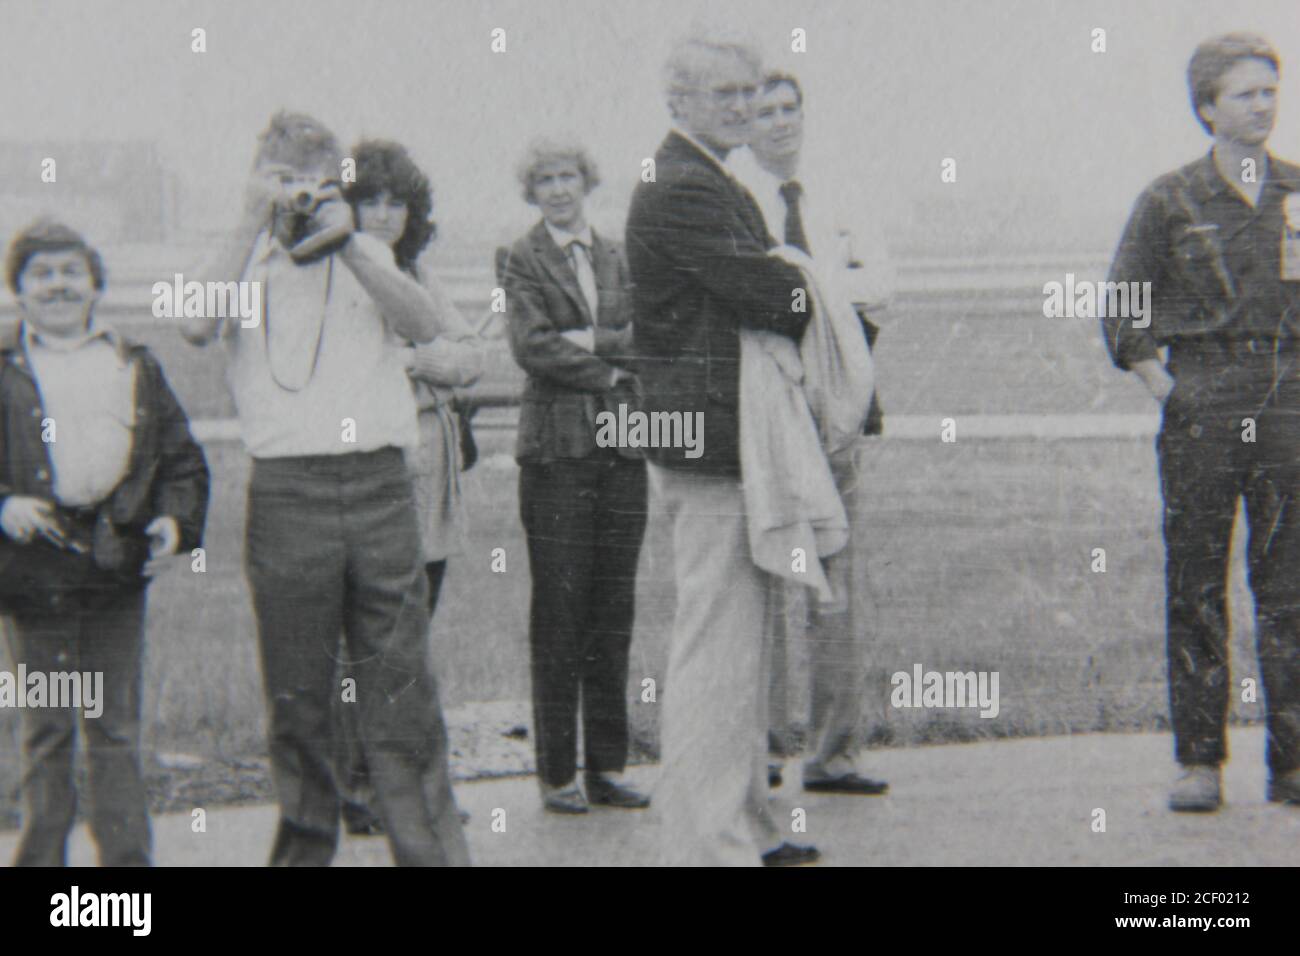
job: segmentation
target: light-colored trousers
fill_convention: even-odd
[[[741,485],[737,480],[703,476],[650,464],[651,487],[672,524],[676,594],[676,611],[661,702],[661,777],[653,799],[661,820],[663,865],[761,865],[761,854],[783,842],[769,810],[766,765],[768,664],[763,630],[767,576],[751,561]]]
[[[809,747],[803,768],[804,781],[832,778],[857,771],[856,760],[862,747],[868,644],[877,615],[867,568],[867,537],[863,510],[865,499],[863,484],[867,473],[863,457],[871,442],[860,437],[854,444],[830,457],[831,469],[849,520],[849,542],[844,549],[824,560],[825,570],[837,600],[834,607],[822,608],[808,591],[807,643],[810,677]],[[771,649],[769,700],[769,740],[773,751],[782,756],[792,756],[789,710],[788,626],[787,607],[792,585],[770,576],[765,629]]]

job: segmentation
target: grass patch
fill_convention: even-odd
[[[1163,563],[1154,452],[1150,440],[968,441],[954,443],[880,440],[871,454],[870,534],[874,554],[867,582],[880,612],[873,628],[868,704],[873,743],[901,745],[1016,736],[1164,728],[1167,724],[1163,637]],[[221,801],[264,796],[265,717],[252,614],[242,568],[244,504],[249,462],[235,444],[208,447],[214,478],[206,575],[181,567],[153,587],[148,624],[144,729],[147,752],[196,754],[224,770],[213,774],[156,767],[150,785],[157,806],[170,806],[195,790]],[[1108,367],[1094,323],[1012,315],[974,319],[957,312],[932,317],[904,312],[882,333],[876,357],[885,414],[1135,412],[1149,407],[1139,385]],[[463,478],[471,516],[470,549],[451,561],[431,636],[432,656],[447,709],[481,701],[523,701],[529,697],[527,629],[529,574],[518,508],[512,432],[480,430],[483,461]],[[674,603],[669,530],[652,514],[640,564],[636,633],[630,654],[629,696],[634,752],[649,757],[658,752],[658,705],[639,702],[640,681],[653,676],[661,688]],[[1002,712],[993,720],[966,713],[892,709],[889,675],[918,663],[928,670],[998,670]],[[141,323],[129,331],[155,349],[193,418],[230,415],[219,354],[185,347],[170,327]],[[1234,682],[1256,674],[1250,610],[1237,543],[1232,581]],[[18,713],[0,710],[0,822],[17,818]],[[806,665],[799,639],[792,640],[792,714],[806,713]],[[488,377],[498,384],[519,378],[507,355],[499,354]],[[490,555],[497,546],[507,550],[507,573],[490,572]],[[1106,548],[1107,573],[1091,573],[1092,549]],[[1237,703],[1233,719],[1256,719],[1261,706]]]
[[[1166,726],[1161,559],[1153,451],[1149,441],[877,443],[872,459],[869,533],[875,545],[868,583],[878,606],[868,696],[873,743],[903,745],[1014,736],[1150,729]],[[243,503],[249,462],[235,445],[214,445],[208,450],[215,477],[206,575],[192,574],[185,564],[153,586],[148,621],[145,711],[146,748],[153,753],[182,752],[238,769],[265,752],[264,708],[252,615],[242,571]],[[517,471],[507,456],[510,432],[482,433],[484,461],[464,478],[472,520],[469,552],[452,560],[431,637],[432,657],[447,708],[477,701],[528,699],[527,627],[529,574],[516,502]],[[658,705],[639,702],[640,681],[653,676],[662,690],[674,598],[669,530],[652,514],[641,563],[628,692],[636,751],[649,757],[657,753]],[[928,670],[999,671],[1001,707],[999,717],[889,707],[890,675],[917,663]],[[1249,599],[1242,582],[1239,553],[1234,564],[1234,682],[1256,673]],[[16,817],[18,713],[0,710],[0,817]],[[806,662],[795,639],[792,713],[806,713]],[[507,573],[490,572],[490,554],[498,546],[507,550]],[[1092,548],[1107,549],[1107,573],[1091,572]],[[156,776],[159,801],[184,787]],[[254,781],[234,788],[231,799],[265,790]],[[1235,718],[1255,718],[1259,705],[1236,704]]]

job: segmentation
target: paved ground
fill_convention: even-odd
[[[797,807],[806,811],[807,833],[793,837],[818,844],[828,865],[1300,865],[1300,809],[1264,802],[1263,730],[1243,727],[1232,734],[1233,757],[1225,773],[1227,807],[1216,815],[1174,815],[1164,809],[1165,790],[1174,771],[1167,734],[1091,735],[874,751],[872,767],[891,782],[892,794],[879,798],[813,796],[788,783],[776,792],[774,810],[786,821]],[[594,811],[585,817],[563,818],[541,813],[534,778],[517,776],[457,785],[458,800],[472,815],[468,829],[473,859],[480,865],[645,865],[654,861],[659,827],[654,812]],[[262,865],[277,817],[273,806],[208,811],[206,833],[192,833],[189,815],[175,814],[154,818],[158,865]],[[337,865],[389,865],[385,840],[348,838],[340,850]],[[72,863],[87,866],[95,860],[89,834],[81,826],[73,839]],[[0,859],[11,859],[17,834],[0,835]],[[633,778],[652,788],[658,767],[631,770]],[[1106,833],[1092,832],[1094,809],[1105,810]],[[505,810],[505,833],[492,832],[493,810]],[[798,773],[789,766],[787,780]]]

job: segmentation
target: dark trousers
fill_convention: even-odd
[[[627,669],[635,612],[635,575],[646,522],[647,488],[644,463],[603,450],[587,459],[522,463],[519,489],[521,516],[528,543],[532,590],[529,629],[536,755],[540,780],[550,786],[564,786],[575,778],[577,719],[581,699],[586,772],[622,772],[628,750]]]
[[[378,814],[373,807],[373,789],[359,730],[356,708],[347,706],[340,701],[335,709],[335,729],[338,747],[338,771],[344,818],[352,817],[352,822],[363,824]],[[428,586],[427,607],[431,620],[435,612],[447,564],[444,559],[426,563],[424,567]],[[346,641],[340,658],[337,685],[351,673],[353,662],[346,657]]]
[[[468,851],[451,792],[446,736],[435,682],[427,667],[427,582],[422,568],[410,480],[401,451],[390,448],[370,453],[255,460],[248,498],[247,568],[258,624],[264,682],[270,710],[271,764],[281,806],[281,820],[271,856],[272,865],[326,865],[337,847],[339,806],[332,711],[344,692],[336,681],[340,633],[344,634],[355,688],[355,706],[363,749],[397,865],[467,865]]]
[[[1163,423],[1157,444],[1164,504],[1164,535],[1166,546],[1167,642],[1171,709],[1177,759],[1184,765],[1218,764],[1226,758],[1225,726],[1230,698],[1226,596],[1232,526],[1239,497],[1244,498],[1249,533],[1247,574],[1256,605],[1257,649],[1267,714],[1268,766],[1275,776],[1300,767],[1300,378],[1294,353],[1278,357],[1208,344],[1170,356],[1176,384],[1165,405]],[[1254,442],[1243,441],[1244,418],[1255,421]]]
[[[28,673],[101,672],[101,715],[88,717],[77,707],[22,709],[24,826],[14,865],[66,866],[67,840],[75,821],[77,796],[73,780],[78,722],[85,740],[90,795],[90,824],[103,866],[150,865],[151,835],[140,755],[141,699],[145,594],[144,588],[68,593],[57,610],[19,613],[12,618],[10,649],[14,665],[25,664]]]

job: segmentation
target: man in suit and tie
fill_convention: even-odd
[[[869,535],[864,508],[869,469],[867,440],[863,438],[828,457],[849,522],[850,544],[827,560],[825,572],[845,599],[827,607],[809,600],[807,630],[810,672],[809,752],[801,770],[804,790],[865,796],[884,793],[889,785],[862,772],[858,763],[863,745],[863,710],[867,695],[867,652],[877,619],[867,569]],[[770,234],[814,257],[857,310],[868,345],[873,344],[876,328],[868,318],[886,307],[892,288],[892,271],[882,242],[870,222],[855,223],[853,231],[836,219],[831,190],[808,189],[810,174],[800,168],[804,124],[803,91],[796,77],[784,72],[767,75],[756,104],[751,142],[728,155],[727,166],[756,200]],[[777,758],[789,755],[786,584],[775,577],[769,583],[768,630],[772,644],[772,667],[769,746]],[[863,434],[881,433],[879,408],[873,393]],[[780,783],[778,763],[768,780]]]
[[[647,486],[644,461],[636,449],[598,446],[596,415],[633,400],[627,357],[632,345],[627,270],[619,245],[595,233],[584,218],[584,198],[599,182],[596,166],[583,148],[571,143],[543,139],[530,146],[518,172],[525,200],[540,208],[543,219],[513,245],[504,271],[509,338],[514,357],[527,374],[517,435],[521,519],[527,536],[532,583],[530,640],[536,757],[544,807],[552,813],[587,813],[589,803],[628,809],[644,808],[650,801],[622,779],[628,749],[627,669],[635,612],[635,578],[646,519]],[[576,733],[580,698],[583,722],[585,793],[576,782]]]
[[[662,814],[665,864],[780,865],[815,861],[817,850],[785,843],[768,809],[766,775],[766,663],[764,648],[764,575],[750,557],[739,453],[739,330],[746,326],[800,339],[808,322],[801,271],[768,253],[771,244],[759,208],[722,166],[729,151],[749,138],[752,106],[762,75],[759,58],[747,44],[726,38],[692,38],[677,43],[668,60],[664,79],[673,128],[654,156],[654,179],[636,187],[626,227],[626,247],[633,284],[633,336],[646,412],[703,416],[703,453],[689,458],[681,448],[649,448],[651,482],[672,523],[677,607],[668,660],[662,723],[662,773],[655,800]]]

